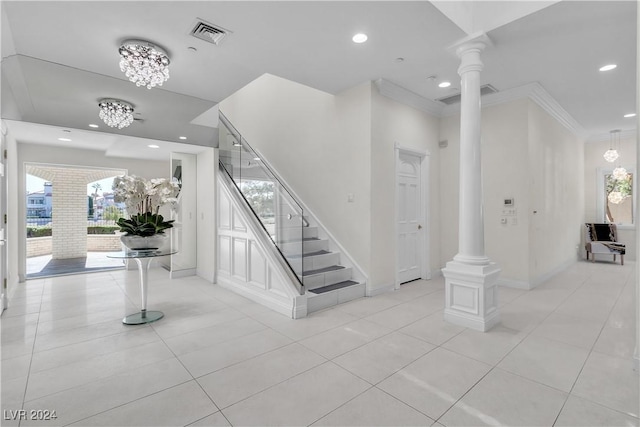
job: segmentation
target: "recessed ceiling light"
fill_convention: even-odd
[[[95,124],[89,124],[89,127],[94,128],[99,128],[99,126]]]
[[[599,71],[609,71],[614,69],[618,66],[615,64],[609,64],[604,66],[603,65],[600,69],[599,67]]]
[[[159,146],[154,144],[151,144],[147,146],[150,148],[156,149],[160,147]]]
[[[185,140],[188,138],[184,136],[179,136],[179,139],[181,140]]]
[[[72,141],[71,139],[67,138],[58,138],[59,141],[69,142]]]
[[[438,85],[440,88],[446,88],[451,86],[451,83],[447,81],[444,81],[442,82]]]
[[[355,34],[352,38],[353,42],[358,43],[363,43],[367,41],[368,37],[366,34],[362,33],[357,33],[359,34]]]
[[[628,113],[630,114],[626,114],[622,117],[626,118],[629,118],[637,116],[636,115],[636,113]]]
[[[258,161],[262,160],[258,157],[254,157],[254,159],[252,160]]]

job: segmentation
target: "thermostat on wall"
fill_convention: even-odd
[[[504,205],[505,207],[509,207],[514,206],[514,199],[512,198],[505,198],[504,201]]]

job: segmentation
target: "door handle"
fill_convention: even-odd
[[[418,230],[421,230],[422,228],[422,227],[419,223],[418,225]]]

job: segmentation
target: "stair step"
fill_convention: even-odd
[[[346,268],[343,266],[337,265],[333,265],[327,267],[314,270],[309,270],[304,272],[303,275],[305,276],[317,274],[324,273],[331,271],[340,270]]]
[[[284,239],[279,242],[282,243],[296,243],[312,241],[319,241],[320,239],[316,237],[306,237],[302,239],[298,238],[295,238],[286,240]]]
[[[308,313],[310,313],[331,307],[356,299],[361,298],[365,296],[365,284],[349,280],[307,292],[307,307]]]
[[[305,238],[318,238],[318,227],[304,227],[298,226],[296,227],[285,227],[280,229],[280,236],[284,241],[288,241],[299,240],[301,236]]]
[[[279,245],[282,251],[287,257],[294,256],[301,253],[305,254],[314,253],[320,251],[328,251],[329,247],[328,240],[324,239],[313,238],[309,238],[302,241],[283,243]]]
[[[352,268],[341,266],[333,266],[334,268],[321,269],[310,274],[305,274],[303,277],[303,282],[306,288],[310,290],[346,281],[352,279]]]
[[[306,271],[317,270],[329,267],[340,264],[340,252],[327,252],[325,253],[318,253],[305,255],[303,259],[303,269]]]
[[[320,251],[309,253],[307,253],[303,255],[298,254],[294,254],[287,257],[292,259],[304,257],[304,258],[316,256],[319,255],[329,254],[333,253],[327,250],[320,250]]]
[[[316,294],[320,294],[331,291],[344,288],[350,286],[359,284],[357,282],[349,280],[337,283],[314,289],[308,291]]]

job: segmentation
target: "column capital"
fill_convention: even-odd
[[[453,43],[445,48],[449,51],[454,53],[461,58],[465,51],[470,50],[476,50],[480,51],[484,50],[484,48],[493,46],[493,43],[486,33],[479,32],[467,36]]]
[[[493,46],[493,43],[486,33],[476,33],[466,36],[468,37],[463,38],[448,46],[447,50],[453,53],[455,53],[457,57],[462,59],[466,52],[475,52],[480,53],[487,47]]]
[[[483,68],[483,64],[480,58],[480,53],[488,46],[493,46],[493,44],[488,36],[484,33],[475,33],[464,38],[450,45],[447,49],[453,52],[461,59],[461,63],[458,69],[458,74],[461,75],[467,72],[472,71],[480,72]]]

